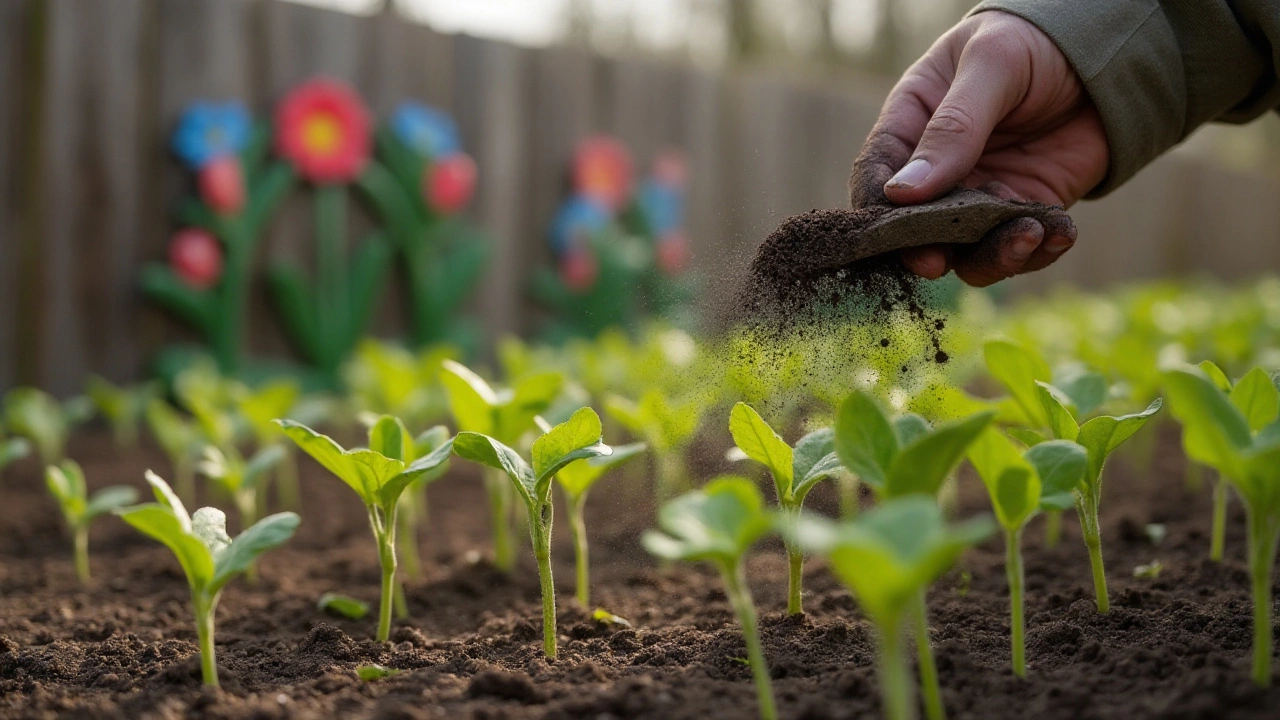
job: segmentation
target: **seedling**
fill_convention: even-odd
[[[300,507],[296,459],[290,449],[281,444],[284,439],[279,428],[274,422],[274,418],[297,417],[294,412],[301,398],[301,389],[294,380],[280,380],[265,384],[255,389],[236,383],[233,387],[234,406],[237,413],[249,428],[260,454],[276,446],[281,447],[280,457],[275,466],[277,498],[282,506],[292,509]]]
[[[147,384],[134,388],[116,386],[98,375],[91,375],[86,386],[86,394],[96,408],[99,415],[106,419],[111,428],[115,442],[120,447],[131,447],[137,444],[138,428],[148,401],[154,394],[155,389],[153,385]]]
[[[873,490],[881,501],[911,495],[925,495],[935,502],[940,489],[968,448],[994,419],[995,411],[986,411],[933,427],[919,415],[907,414],[891,420],[871,396],[861,391],[855,391],[848,396],[839,408],[835,430],[835,448],[840,461]],[[923,586],[915,601],[917,650],[927,715],[932,720],[939,720],[945,716],[932,648],[929,639],[926,600]]]
[[[31,446],[29,442],[24,438],[0,438],[0,474],[8,466],[13,463],[26,457],[30,454]]]
[[[636,457],[647,448],[642,442],[613,447],[613,454],[589,458],[566,465],[555,477],[563,492],[567,501],[571,533],[575,550],[576,588],[576,599],[583,608],[589,607],[590,597],[589,568],[589,553],[584,514],[587,495],[591,488],[611,470]]]
[[[157,502],[119,509],[116,513],[142,533],[166,545],[176,556],[186,575],[191,593],[201,660],[202,677],[205,685],[218,687],[214,637],[215,614],[221,591],[231,579],[249,569],[260,555],[282,544],[292,536],[301,519],[293,512],[285,512],[265,517],[233,539],[226,533],[226,516],[222,511],[211,507],[200,508],[191,516],[167,483],[149,470],[145,477],[152,487]]]
[[[689,488],[688,470],[685,465],[685,451],[697,432],[703,416],[715,399],[713,394],[706,392],[693,392],[679,399],[671,398],[659,388],[647,390],[637,403],[616,395],[606,398],[606,413],[649,446],[656,459],[657,480],[654,492],[658,501],[666,500]]]
[[[368,682],[382,679],[400,674],[402,671],[398,669],[390,668],[377,664],[362,665],[356,669],[357,677],[362,681]]]
[[[426,522],[428,510],[426,487],[443,476],[448,471],[449,463],[447,458],[439,466],[419,476],[401,498],[398,516],[398,530],[406,575],[411,578],[419,578],[422,572],[418,546],[419,527]],[[449,430],[443,426],[435,426],[415,438],[415,450],[420,455],[429,454],[450,440]]]
[[[1199,368],[1187,367],[1165,371],[1164,380],[1173,413],[1184,427],[1184,445],[1191,459],[1216,469],[1235,489],[1246,508],[1249,562],[1254,606],[1254,650],[1252,679],[1259,686],[1270,686],[1273,635],[1271,575],[1276,555],[1276,542],[1280,532],[1280,420],[1280,394],[1264,370],[1256,368],[1245,375],[1229,394]]]
[[[1198,366],[1220,390],[1227,393],[1233,404],[1243,413],[1253,413],[1260,421],[1267,419],[1269,408],[1264,405],[1256,408],[1250,407],[1257,403],[1266,401],[1269,396],[1260,384],[1272,382],[1263,375],[1246,375],[1247,383],[1236,389],[1222,370],[1215,364],[1210,361],[1204,361]],[[1229,497],[1226,491],[1228,483],[1219,476],[1214,479],[1210,558],[1216,562],[1223,562],[1225,547],[1225,527]],[[1192,451],[1186,447],[1187,438],[1184,432],[1183,441],[1189,467],[1203,467],[1192,459]]]
[[[198,465],[199,472],[214,482],[219,489],[230,499],[236,508],[241,527],[247,527],[257,520],[259,509],[259,488],[269,475],[271,469],[278,465],[286,454],[285,448],[276,444],[263,449],[247,460],[233,445],[229,445],[225,451],[213,444],[205,446],[203,458]]]
[[[745,577],[743,560],[752,546],[770,531],[772,523],[759,490],[751,480],[739,477],[725,476],[711,481],[702,489],[679,496],[660,507],[657,520],[661,532],[648,530],[641,540],[650,553],[662,559],[710,563],[718,570],[725,584],[727,595],[740,623],[757,692],[760,717],[769,720],[778,718],[770,678],[760,641],[755,609]]]
[[[530,535],[539,572],[543,609],[544,651],[548,658],[556,657],[556,608],[550,553],[553,512],[551,486],[553,477],[570,463],[579,460],[612,454],[612,449],[603,443],[601,421],[593,409],[584,407],[575,412],[567,421],[550,429],[533,443],[531,454],[532,463],[527,462],[514,450],[494,437],[474,432],[462,432],[454,439],[453,449],[461,457],[501,472],[507,477],[526,508]]]
[[[998,522],[1003,529],[1006,549],[1006,574],[1010,590],[1012,661],[1014,675],[1021,678],[1026,677],[1024,604],[1024,575],[1021,548],[1021,535],[1026,524],[1037,512],[1067,509],[1073,505],[1075,492],[1086,472],[1088,461],[1087,450],[1074,442],[1058,440],[1041,443],[1021,452],[999,431],[989,428],[969,447],[968,456],[986,487]]]
[[[819,481],[834,476],[843,469],[834,447],[834,431],[829,428],[820,429],[803,437],[792,449],[751,406],[739,401],[731,410],[729,428],[737,448],[749,458],[765,466],[772,475],[778,503],[785,515],[798,515],[808,494]],[[787,542],[786,549],[789,567],[788,613],[794,615],[802,614],[802,593],[803,553],[799,548]]]
[[[461,358],[461,350],[451,345],[428,346],[416,354],[396,345],[367,338],[358,346],[352,358],[345,366],[343,376],[350,396],[359,411],[390,415],[401,418],[409,427],[422,427],[442,419],[449,411],[448,400],[440,379],[443,360]]]
[[[930,584],[954,564],[964,550],[986,539],[995,528],[987,517],[948,526],[938,506],[931,498],[916,495],[888,500],[854,520],[839,524],[812,516],[802,517],[796,525],[784,528],[805,551],[826,556],[835,575],[852,591],[867,618],[876,626],[878,633],[878,670],[884,715],[891,720],[910,720],[916,716],[902,638],[908,618],[920,615],[920,599]]]
[[[64,458],[66,444],[72,427],[89,418],[92,413],[92,406],[83,398],[75,398],[61,403],[48,394],[36,388],[20,387],[9,391],[3,398],[3,408],[4,424],[10,433],[27,439],[34,445],[42,463],[46,466],[59,464]]]
[[[538,373],[522,378],[513,389],[496,390],[476,374],[459,363],[447,359],[442,365],[441,379],[449,398],[450,406],[459,431],[488,435],[506,446],[517,446],[523,435],[536,429],[534,418],[549,408],[561,391],[565,380],[559,373]],[[494,565],[503,572],[510,572],[514,567],[515,557],[510,528],[513,500],[511,486],[502,471],[489,468],[483,477],[490,505],[494,547]]]
[[[1054,437],[1075,442],[1084,447],[1088,454],[1088,465],[1084,476],[1075,491],[1075,504],[1091,563],[1098,611],[1103,614],[1109,611],[1109,596],[1102,555],[1099,516],[1103,469],[1107,459],[1117,448],[1142,428],[1161,408],[1162,400],[1158,397],[1142,412],[1120,416],[1100,415],[1080,424],[1073,414],[1069,399],[1046,383],[1037,382],[1037,392]]]
[[[115,486],[104,488],[89,496],[83,473],[79,465],[71,460],[65,460],[58,466],[49,466],[45,473],[46,484],[50,492],[58,502],[68,529],[73,538],[74,560],[77,577],[82,584],[88,584],[90,577],[88,546],[90,524],[97,517],[111,512],[137,501],[137,492],[133,487]]]
[[[183,417],[166,402],[158,398],[152,398],[146,407],[145,416],[151,433],[169,459],[174,475],[177,495],[187,502],[195,502],[194,476],[196,464],[204,446],[200,432],[193,421]]]
[[[328,592],[322,595],[316,605],[320,610],[328,612],[353,620],[358,620],[364,617],[369,612],[369,604],[361,600],[337,593]]]
[[[1139,579],[1152,580],[1157,579],[1163,570],[1163,565],[1159,560],[1155,560],[1150,563],[1135,566],[1133,573],[1134,577]]]
[[[444,464],[452,451],[453,440],[446,441],[427,454],[419,454],[417,443],[398,419],[385,415],[369,430],[369,448],[345,450],[330,438],[294,421],[276,420],[286,435],[324,467],[353,489],[364,502],[378,549],[382,575],[377,642],[385,642],[389,639],[397,564],[395,541],[398,509],[401,497],[414,481]]]

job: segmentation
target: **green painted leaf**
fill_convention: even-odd
[[[1041,486],[1039,490],[1039,507],[1048,510],[1065,510],[1074,504],[1074,491],[1080,486],[1088,467],[1088,454],[1085,448],[1074,442],[1063,440],[1055,440],[1035,446],[1027,450],[1024,457],[1034,467]]]
[[[369,606],[367,602],[341,594],[329,592],[322,595],[316,605],[320,610],[334,614],[353,620],[359,620],[368,614]]]
[[[1037,397],[1047,420],[1047,426],[1055,439],[1074,441],[1079,433],[1079,425],[1075,418],[1054,391],[1053,386],[1037,381],[1036,386]]]
[[[291,512],[282,512],[263,518],[240,534],[224,549],[217,556],[216,569],[211,585],[215,590],[223,586],[236,575],[247,570],[263,553],[281,545],[293,536],[300,522],[299,516]]]
[[[658,525],[661,531],[647,531],[641,541],[650,553],[663,559],[693,561],[712,561],[725,568],[734,567],[751,546],[769,531],[772,522],[764,508],[764,500],[757,486],[749,479],[733,476],[722,476],[711,481],[703,489],[684,494],[664,504],[658,511]]]
[[[964,455],[966,450],[991,422],[996,414],[992,410],[942,425],[902,448],[892,463],[889,475],[881,493],[882,497],[896,497],[911,494],[935,495],[952,470]]]
[[[887,482],[890,468],[898,452],[897,436],[887,416],[873,398],[863,392],[855,391],[846,398],[839,408],[835,430],[835,449],[843,464],[873,488],[882,489]]]
[[[1268,373],[1260,368],[1253,368],[1230,391],[1230,400],[1241,413],[1252,431],[1256,432],[1276,420],[1280,410],[1280,394]]]
[[[793,450],[752,407],[739,401],[731,410],[729,428],[736,446],[740,449],[751,459],[765,466],[772,475],[780,497],[788,498],[792,495],[794,477]]]
[[[207,587],[214,574],[214,564],[212,556],[207,547],[190,532],[191,527],[189,518],[184,524],[172,509],[159,504],[146,504],[118,510],[117,514],[126,522],[144,534],[162,543],[174,553],[183,569],[191,586],[202,590]]]

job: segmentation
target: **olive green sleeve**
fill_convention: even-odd
[[[1100,113],[1107,136],[1111,160],[1107,177],[1089,194],[1095,198],[1113,190],[1208,121],[1247,122],[1280,104],[1280,0],[984,0],[973,12],[1000,10],[1019,16],[1036,25],[1057,44],[1080,77]]]

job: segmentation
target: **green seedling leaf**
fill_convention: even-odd
[[[0,440],[0,470],[15,462],[28,456],[32,445],[24,438],[9,438]]]
[[[1090,371],[1082,365],[1071,365],[1058,370],[1055,374],[1052,386],[1061,392],[1067,399],[1069,404],[1075,408],[1075,413],[1081,417],[1089,416],[1106,401],[1109,389],[1106,378],[1100,373]]]
[[[1211,381],[1216,386],[1225,393],[1231,391],[1231,383],[1229,379],[1219,366],[1211,361],[1206,360],[1197,365]]]
[[[1080,427],[1077,421],[1054,387],[1042,382],[1036,382],[1036,389],[1037,395],[1047,420],[1047,425],[1055,438],[1062,440],[1075,441],[1079,434]],[[1026,443],[1031,445],[1036,443]]]
[[[566,465],[555,476],[557,481],[569,496],[578,497],[589,491],[594,484],[607,473],[643,453],[647,446],[643,443],[632,443],[626,445],[612,446],[613,454],[592,457]]]
[[[602,608],[596,608],[591,615],[592,619],[597,622],[608,625],[617,625],[628,628],[633,627],[632,623],[623,617],[614,614]]]
[[[60,465],[47,467],[45,475],[47,487],[59,505],[66,525],[73,537],[74,559],[78,578],[81,583],[87,583],[90,578],[88,548],[88,532],[90,524],[94,518],[133,503],[137,501],[137,492],[134,488],[125,486],[114,486],[102,489],[90,497],[82,470],[78,464],[71,460],[64,460]]]
[[[1136,566],[1133,571],[1133,576],[1140,579],[1153,580],[1157,579],[1163,570],[1163,565],[1159,560],[1155,560],[1150,563]]]
[[[378,664],[370,664],[358,667],[356,673],[360,680],[365,681],[373,681],[397,675],[403,672],[398,669],[388,668]]]
[[[27,439],[34,445],[44,465],[54,465],[62,460],[65,446],[74,420],[71,416],[71,400],[65,406],[43,391],[28,387],[21,387],[8,391],[2,400],[4,425],[10,433]]]
[[[793,452],[793,469],[794,485],[793,496],[802,502],[814,485],[823,479],[834,476],[844,471],[844,467],[835,451],[835,432],[833,428],[824,428],[812,432],[803,437],[796,445]]]
[[[451,408],[460,430],[483,434],[495,433],[493,410],[499,403],[497,395],[487,382],[463,365],[452,360],[442,362],[441,380],[450,399]]]
[[[1184,426],[1184,446],[1191,459],[1214,468],[1228,478],[1239,478],[1243,476],[1243,454],[1253,443],[1248,421],[1220,386],[1206,374],[1193,368],[1168,370],[1164,375],[1164,386],[1169,397],[1173,414]]]
[[[790,495],[793,487],[794,474],[793,461],[793,450],[760,416],[755,410],[745,403],[739,402],[734,405],[730,415],[729,429],[735,444],[750,458],[763,465],[772,473],[781,497]]]
[[[1105,461],[1110,454],[1139,430],[1162,408],[1163,400],[1158,397],[1142,412],[1121,416],[1098,416],[1081,425],[1076,441],[1089,452],[1089,466],[1084,481],[1092,488],[1098,484]]]
[[[1048,424],[1036,390],[1036,381],[1051,382],[1052,372],[1046,362],[1036,354],[1021,346],[1005,340],[994,340],[984,344],[984,356],[988,373],[1006,388],[1027,420],[1026,425],[1032,427],[1043,427]]]
[[[1251,431],[1256,433],[1276,420],[1280,410],[1280,394],[1268,373],[1260,368],[1254,368],[1243,377],[1230,391],[1229,396],[1231,401],[1244,417]]]
[[[218,590],[236,575],[246,571],[253,565],[257,558],[267,551],[281,545],[293,535],[300,523],[300,517],[290,511],[267,516],[248,528],[221,550],[214,553],[215,561],[215,572],[213,580],[213,587]],[[225,532],[225,514],[222,519]]]
[[[929,433],[931,427],[928,421],[922,416],[912,413],[908,413],[894,418],[892,424],[897,440],[898,447],[903,448]]]
[[[891,464],[890,471],[882,495],[886,497],[895,497],[908,494],[922,494],[933,497],[964,454],[967,448],[991,422],[996,414],[992,411],[987,411],[970,417],[945,424],[917,436],[909,444],[902,446]]]
[[[733,476],[723,476],[710,482],[701,490],[683,495],[660,507],[657,524],[662,531],[647,531],[641,541],[652,555],[668,560],[711,561],[723,567],[735,566],[750,547],[770,530],[771,522],[764,508],[763,497],[755,484],[745,478]]]
[[[359,620],[369,613],[369,604],[361,600],[337,593],[327,592],[320,597],[317,606],[320,610],[334,614],[353,620]]]
[[[1077,443],[1065,440],[1047,441],[1030,448],[1024,453],[1024,457],[1034,468],[1041,484],[1039,508],[1049,510],[1065,510],[1074,503],[1073,497],[1085,476],[1088,465],[1088,454],[1086,449]]]
[[[461,431],[455,439],[453,450],[459,457],[503,472],[510,478],[526,505],[535,502],[532,493],[537,483],[533,469],[516,451],[495,439],[483,434]]]
[[[574,461],[595,457],[612,455],[612,449],[602,442],[602,423],[593,408],[585,407],[575,412],[568,420],[554,427],[536,440],[532,447],[533,470],[538,482],[536,490],[539,497],[547,492],[552,478],[558,471]]]
[[[891,466],[899,450],[898,439],[892,424],[877,402],[870,395],[856,390],[848,396],[841,405],[837,415],[834,444],[838,457],[847,468],[873,487],[882,488],[887,484]]]

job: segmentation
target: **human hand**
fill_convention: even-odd
[[[958,185],[974,187],[1001,197],[1070,206],[1102,181],[1108,168],[1109,152],[1102,123],[1077,74],[1050,38],[1031,23],[1005,12],[989,11],[970,16],[946,33],[897,83],[855,164],[850,183],[853,208],[890,203],[901,205],[921,203],[939,197]],[[980,288],[1011,276],[1046,268],[1075,243],[1076,229],[1064,212],[1059,219],[1042,223],[1029,217],[1006,223],[972,246],[933,244],[900,251],[905,265],[917,274],[933,280],[953,269],[963,281]]]

